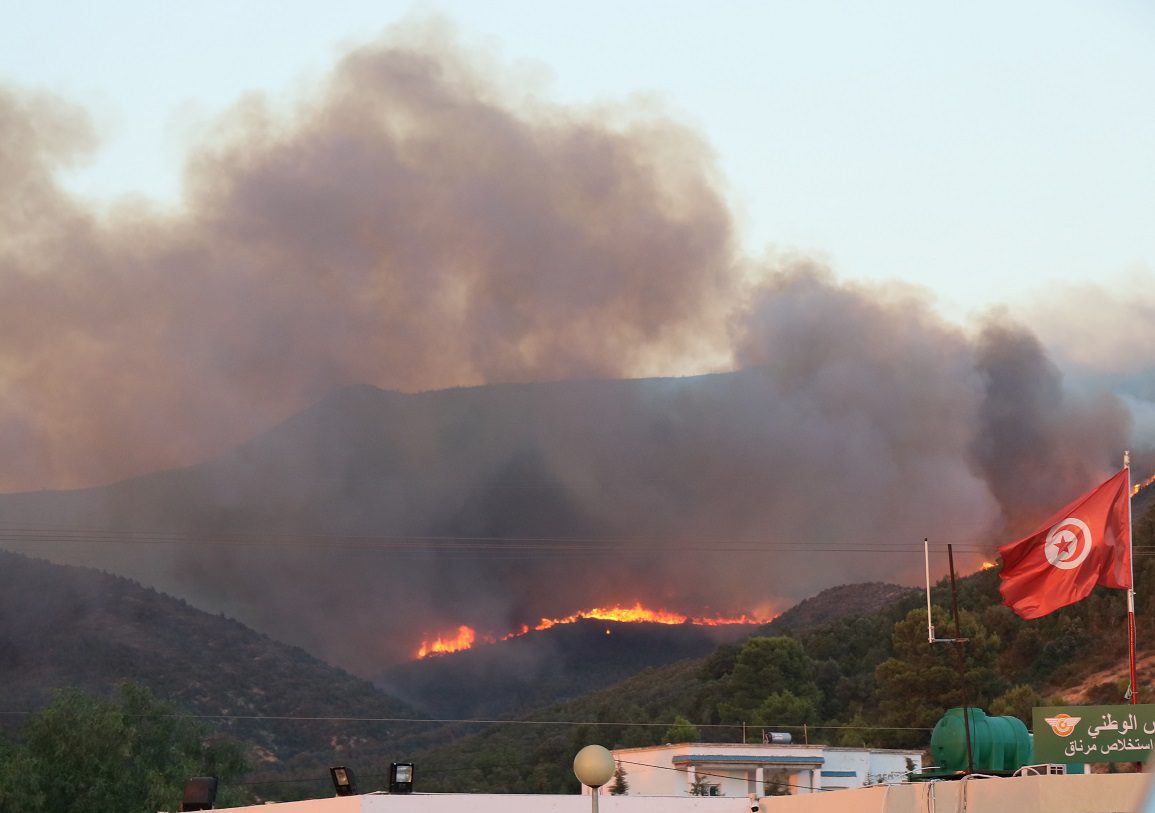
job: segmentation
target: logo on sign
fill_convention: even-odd
[[[1067,570],[1077,568],[1089,555],[1093,542],[1091,533],[1086,523],[1076,517],[1069,517],[1053,527],[1046,537],[1044,552],[1049,563],[1056,568]]]
[[[1080,721],[1082,717],[1074,717],[1065,713],[1061,713],[1053,717],[1044,718],[1046,722],[1057,736],[1065,737],[1069,735],[1074,731],[1076,726]]]

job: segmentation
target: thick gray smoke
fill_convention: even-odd
[[[501,382],[562,380],[566,383],[402,396],[353,389],[207,467],[51,502],[51,495],[1,504],[8,516],[117,528],[174,529],[204,543],[75,553],[160,584],[365,673],[411,653],[422,636],[466,624],[497,631],[597,604],[637,600],[691,612],[770,608],[833,584],[870,579],[916,580],[922,561],[890,550],[921,539],[993,547],[1109,472],[1129,438],[1129,413],[1112,394],[1073,392],[1036,337],[1006,316],[994,315],[974,334],[942,319],[925,293],[902,286],[857,286],[802,257],[743,258],[709,149],[695,133],[654,111],[560,108],[481,67],[434,26],[401,30],[344,58],[322,88],[284,112],[264,98],[245,99],[190,157],[183,209],[94,211],[60,191],[54,173],[92,147],[83,116],[61,104],[11,91],[0,94],[0,383],[0,487],[16,490],[92,484],[214,457],[345,385],[364,384],[409,392]],[[335,554],[301,542],[339,534],[376,539],[539,539],[532,550],[397,548]],[[741,371],[713,376],[640,382],[594,381],[702,369],[705,364]],[[606,544],[601,551],[577,551],[565,540]],[[210,544],[232,533],[256,544]]]
[[[88,484],[200,458],[238,442],[340,385],[367,382],[408,390],[534,378],[635,374],[718,351],[725,309],[734,293],[731,223],[709,152],[696,134],[659,115],[618,110],[568,110],[516,95],[479,71],[433,27],[397,33],[391,41],[349,53],[318,92],[281,116],[261,97],[243,100],[188,161],[186,206],[172,214],[136,209],[95,213],[60,192],[52,172],[89,141],[79,114],[39,99],[0,95],[0,217],[0,297],[10,313],[0,326],[0,409],[6,456],[0,488]]]
[[[1064,390],[1062,376],[1037,339],[1021,328],[992,321],[983,331],[975,352],[985,395],[972,448],[977,467],[999,500],[1007,534],[1020,535],[1032,531],[1031,525],[1058,508],[1055,493],[1078,494],[1081,486],[1095,483],[1105,469],[1104,451],[1117,450],[1118,469],[1122,464],[1122,451],[1128,444],[1129,417],[1120,398],[1103,392],[1087,396]]]

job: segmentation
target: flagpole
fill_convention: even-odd
[[[1128,558],[1130,569],[1130,580],[1127,597],[1130,686],[1130,701],[1133,705],[1138,703],[1138,692],[1136,658],[1136,647],[1134,573],[1131,519],[1131,503],[1130,454],[1129,450],[1124,452],[1124,468],[1127,472],[1126,495],[1127,506],[1128,548]]]

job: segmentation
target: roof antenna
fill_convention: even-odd
[[[924,537],[924,555],[926,586],[928,643],[962,643],[968,640],[957,636],[961,635],[956,625],[956,637],[950,638],[936,638],[933,623],[932,613],[931,590],[929,563],[929,539]],[[948,552],[950,559],[952,594],[954,590],[953,552],[948,544]]]

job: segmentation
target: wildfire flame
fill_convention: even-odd
[[[1155,475],[1152,475],[1141,482],[1132,485],[1131,493],[1131,497],[1135,497],[1143,490],[1155,483]]]
[[[988,570],[996,567],[996,562],[984,561],[981,566],[981,570]]]
[[[462,624],[457,631],[456,637],[438,638],[431,642],[423,642],[417,654],[417,659],[422,659],[430,655],[439,654],[445,654],[471,648],[476,638],[475,630]]]
[[[498,637],[487,635],[479,639],[484,643],[493,643],[513,639],[527,634],[532,631],[542,631],[558,625],[571,624],[584,619],[633,623],[653,623],[671,625],[689,624],[705,626],[756,625],[766,624],[774,619],[775,615],[745,614],[734,616],[690,616],[662,609],[653,610],[643,607],[639,601],[631,607],[616,605],[609,607],[600,607],[579,611],[568,616],[557,618],[543,618],[534,627],[524,624],[517,630]],[[417,659],[469,649],[479,640],[476,631],[468,626],[463,625],[458,627],[456,634],[423,641],[416,655]]]
[[[639,623],[644,622],[671,625],[678,625],[686,623],[705,626],[751,625],[768,623],[773,617],[766,619],[745,614],[735,617],[694,617],[664,610],[651,610],[643,607],[640,602],[631,607],[616,606],[605,608],[595,608],[578,612],[566,617],[553,619],[543,618],[533,629],[544,630],[557,625],[574,623],[579,620],[586,619]]]

